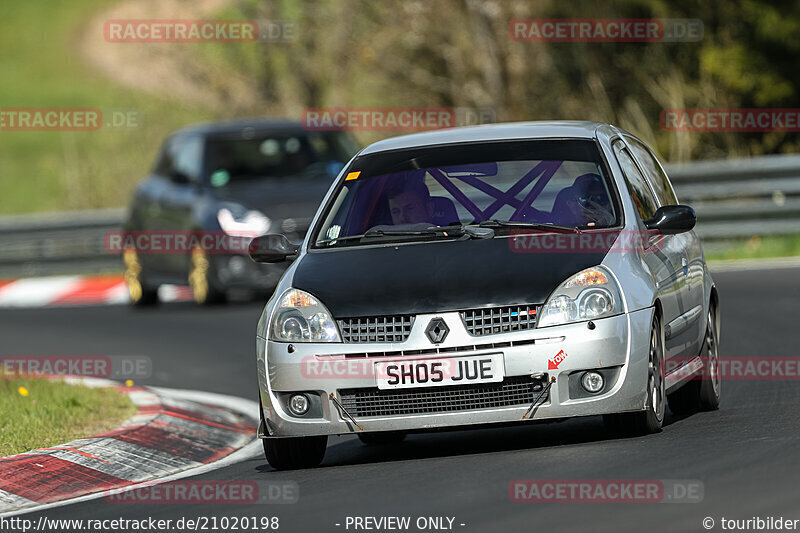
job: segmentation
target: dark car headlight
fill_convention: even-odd
[[[242,237],[254,237],[268,233],[271,226],[271,220],[265,215],[259,211],[255,210],[248,210],[242,207],[223,207],[218,210],[216,217],[221,229],[229,236]]]
[[[545,327],[602,318],[622,313],[622,304],[621,293],[617,284],[609,271],[603,267],[597,266],[582,271],[570,277],[554,291],[542,308],[537,323],[537,327]]]

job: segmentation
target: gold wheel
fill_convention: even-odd
[[[140,277],[142,269],[135,249],[129,247],[124,250],[123,255],[123,259],[125,266],[124,277],[130,296],[131,302],[135,304],[141,302],[143,295],[143,289]]]
[[[194,300],[198,303],[204,303],[207,301],[209,292],[208,271],[210,266],[208,258],[203,250],[199,247],[194,247],[191,253],[191,267],[189,275],[189,284],[192,290]]]

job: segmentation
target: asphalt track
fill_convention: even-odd
[[[346,516],[412,516],[455,516],[454,530],[511,532],[582,531],[704,531],[701,521],[710,516],[720,531],[719,518],[782,517],[800,519],[800,381],[724,381],[721,410],[678,418],[669,413],[663,433],[641,438],[614,438],[606,432],[599,417],[523,427],[417,435],[411,435],[404,443],[381,448],[364,446],[353,436],[331,439],[323,466],[313,470],[274,472],[261,457],[223,468],[194,479],[221,480],[292,480],[300,485],[299,503],[289,505],[121,505],[98,500],[43,511],[48,518],[173,518],[205,516],[279,516],[281,531],[345,531]],[[195,389],[240,396],[254,395],[257,389],[253,355],[255,325],[261,306],[253,303],[206,309],[179,302],[143,312],[120,306],[99,308],[0,310],[0,355],[147,355],[153,359],[153,376],[140,384]],[[797,357],[800,286],[800,268],[715,273],[722,308],[721,357]],[[705,484],[701,503],[552,503],[548,504],[514,503],[509,500],[509,482],[518,479],[693,479]]]

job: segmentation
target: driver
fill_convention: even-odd
[[[391,217],[394,225],[425,223],[431,223],[434,215],[434,202],[427,187],[422,181],[410,180],[404,176],[403,178],[398,177],[397,183],[391,184],[387,194]]]
[[[575,192],[573,199],[569,204],[570,209],[577,220],[582,220],[586,226],[607,226],[614,223],[613,211],[610,200],[602,179],[598,174],[588,173],[575,178],[572,187]]]

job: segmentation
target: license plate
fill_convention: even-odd
[[[375,373],[378,389],[392,389],[457,385],[496,382],[503,381],[504,375],[503,354],[486,354],[484,355],[430,359],[421,359],[380,361],[375,363]]]

